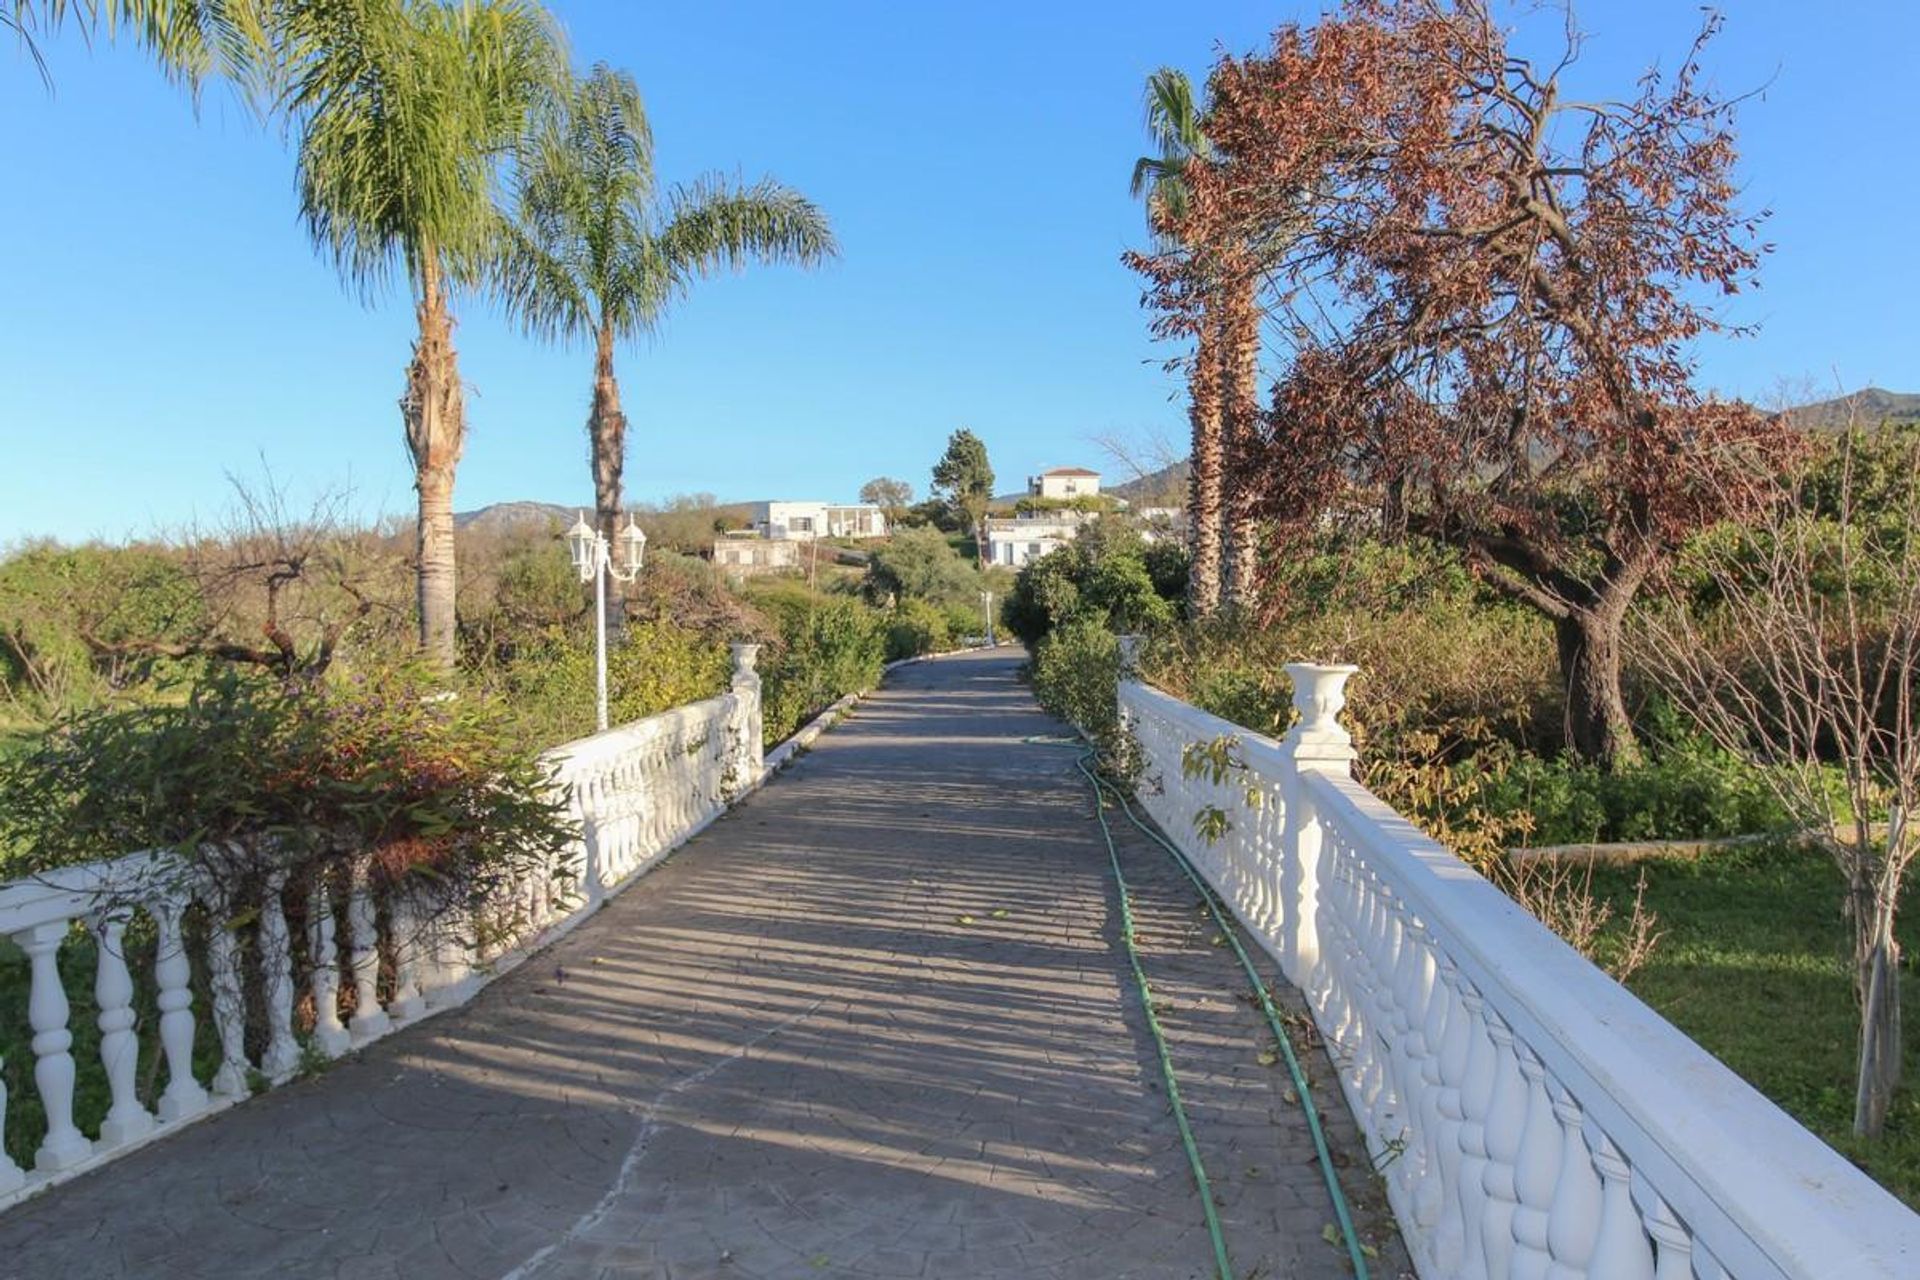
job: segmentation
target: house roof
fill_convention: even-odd
[[[1065,476],[1098,478],[1100,473],[1088,469],[1075,467],[1052,468],[1040,474],[1044,476]]]

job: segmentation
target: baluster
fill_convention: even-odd
[[[1486,1194],[1481,1225],[1484,1261],[1487,1275],[1502,1280],[1509,1276],[1514,1251],[1513,1218],[1517,1207],[1516,1166],[1527,1117],[1528,1088],[1522,1076],[1512,1031],[1490,1006],[1484,1010],[1488,1033],[1494,1046],[1495,1068],[1484,1134],[1487,1162],[1482,1184]]]
[[[1427,1176],[1426,1143],[1431,1130],[1423,1127],[1423,1114],[1430,1102],[1425,1090],[1426,1059],[1431,1055],[1426,1038],[1427,1004],[1431,996],[1431,968],[1422,930],[1403,901],[1394,903],[1394,931],[1398,939],[1398,955],[1394,972],[1395,1018],[1399,1031],[1396,1040],[1398,1066],[1396,1089],[1401,1101],[1398,1117],[1403,1142],[1400,1181],[1413,1198],[1408,1203],[1418,1205],[1421,1181]],[[1415,1213],[1421,1226],[1432,1226],[1433,1218]]]
[[[433,985],[428,996],[429,1007],[436,1009],[452,1007],[464,1002],[476,987],[473,968],[473,950],[469,944],[469,938],[475,928],[474,912],[467,903],[457,901],[443,908],[432,923],[429,936],[433,939]]]
[[[1602,1186],[1599,1195],[1597,1230],[1585,1274],[1603,1280],[1655,1280],[1654,1258],[1648,1232],[1634,1206],[1631,1191],[1631,1171],[1628,1163],[1606,1135],[1597,1131],[1592,1155]]]
[[[48,1173],[74,1167],[90,1155],[93,1147],[73,1123],[72,1114],[76,1067],[69,1051],[73,1038],[68,1026],[70,1008],[58,968],[57,953],[70,925],[65,919],[32,926],[12,936],[30,960],[29,1022],[34,1033],[30,1044],[36,1056],[34,1076],[49,1128],[35,1159],[35,1167]]]
[[[124,1145],[153,1131],[155,1118],[138,1100],[135,1081],[140,1045],[134,1030],[136,1015],[132,1005],[134,985],[125,960],[124,934],[129,912],[117,909],[93,920],[97,958],[95,988],[101,1060],[108,1081],[111,1104],[100,1128],[99,1147],[105,1149]]]
[[[1341,1014],[1339,995],[1339,974],[1344,961],[1344,923],[1340,917],[1343,888],[1337,841],[1330,834],[1315,832],[1321,836],[1317,859],[1317,893],[1313,903],[1313,929],[1319,948],[1311,967],[1302,977],[1301,986],[1309,1008],[1315,1013],[1326,1035],[1329,1054],[1339,1063],[1344,1047],[1340,1038]]]
[[[158,1118],[165,1123],[177,1122],[206,1109],[210,1096],[193,1074],[193,1052],[196,1024],[192,1010],[191,967],[181,922],[188,903],[184,895],[169,893],[154,901],[151,910],[157,926],[155,976],[158,989],[159,1033],[168,1071],[168,1084],[158,1103]]]
[[[1350,847],[1342,850],[1340,887],[1336,906],[1339,962],[1335,971],[1338,1017],[1335,1032],[1347,1058],[1348,1073],[1353,1084],[1352,1097],[1363,1098],[1367,1055],[1365,1039],[1365,975],[1362,939],[1366,904],[1361,885],[1362,870],[1355,851]],[[1357,1116],[1364,1130],[1369,1118],[1363,1113]]]
[[[212,1015],[221,1050],[221,1063],[212,1080],[212,1093],[225,1100],[237,1100],[249,1094],[248,1074],[251,1067],[245,1056],[244,1033],[245,1014],[238,939],[228,908],[230,904],[225,890],[215,890],[208,942],[208,969],[212,1000]]]
[[[1446,1045],[1452,1013],[1452,993],[1441,972],[1441,957],[1431,934],[1416,920],[1415,937],[1419,945],[1422,1020],[1420,1026],[1423,1051],[1419,1059],[1419,1105],[1414,1117],[1420,1157],[1414,1204],[1417,1221],[1428,1227],[1438,1228],[1451,1187],[1452,1166],[1443,1167],[1442,1151],[1458,1149],[1452,1130],[1443,1131],[1442,1092],[1444,1087],[1442,1058]]]
[[[269,1036],[261,1061],[261,1071],[275,1084],[290,1078],[300,1066],[300,1049],[292,1030],[294,995],[290,934],[284,911],[283,895],[287,872],[278,869],[267,876],[261,904],[259,944],[264,1010]]]
[[[1336,889],[1330,897],[1332,936],[1335,940],[1329,972],[1332,980],[1333,1033],[1345,1057],[1345,1066],[1357,1092],[1361,1062],[1359,997],[1357,988],[1359,963],[1360,898],[1357,885],[1358,869],[1352,850],[1345,847],[1329,832],[1324,838],[1328,849],[1338,853]]]
[[[1527,1106],[1515,1177],[1518,1206],[1513,1217],[1514,1251],[1510,1274],[1513,1280],[1542,1280],[1551,1261],[1548,1246],[1548,1225],[1559,1171],[1561,1139],[1560,1126],[1548,1093],[1544,1066],[1530,1048],[1515,1043],[1520,1052],[1519,1066],[1526,1083]]]
[[[1367,872],[1368,926],[1363,937],[1363,963],[1366,976],[1366,1031],[1369,1109],[1374,1118],[1373,1133],[1384,1139],[1384,1129],[1398,1120],[1399,1103],[1392,1074],[1393,1055],[1402,1043],[1395,1024],[1395,1003],[1392,988],[1394,965],[1392,920],[1385,886],[1369,867]]]
[[[1431,1179],[1440,1199],[1436,1207],[1435,1256],[1444,1272],[1458,1275],[1464,1258],[1465,1223],[1460,1204],[1462,1178],[1464,1110],[1463,1094],[1472,1044],[1472,1016],[1466,1006],[1459,973],[1446,954],[1435,946],[1434,955],[1437,966],[1438,1051],[1434,1056],[1434,1126],[1432,1146],[1435,1176]]]
[[[1653,1241],[1656,1252],[1654,1272],[1655,1280],[1695,1280],[1696,1274],[1692,1259],[1693,1243],[1691,1235],[1662,1198],[1649,1191],[1650,1206],[1646,1213],[1645,1226]],[[1610,1202],[1603,1208],[1602,1249],[1607,1249],[1617,1233],[1608,1227],[1612,1206]],[[1635,1269],[1638,1263],[1629,1252],[1626,1268],[1619,1274],[1626,1280],[1636,1280],[1642,1273]]]
[[[0,1074],[0,1197],[22,1188],[26,1179],[25,1173],[6,1152],[4,1142],[5,1127],[9,1097],[4,1081],[4,1076]]]
[[[330,875],[325,871],[316,872],[309,894],[308,917],[308,943],[311,965],[310,987],[315,1008],[314,1045],[328,1059],[338,1058],[351,1047],[351,1035],[341,1020],[339,1010],[340,968]]]
[[[351,953],[350,962],[355,992],[355,1010],[349,1022],[352,1039],[356,1044],[363,1044],[391,1030],[391,1019],[378,1002],[377,985],[379,963],[376,909],[371,886],[371,856],[363,855],[353,862],[348,908]]]
[[[1474,1280],[1489,1275],[1481,1226],[1487,1201],[1484,1181],[1487,1170],[1486,1122],[1492,1108],[1498,1054],[1488,1033],[1480,994],[1461,975],[1460,1000],[1465,1011],[1469,1044],[1460,1099],[1462,1121],[1459,1133],[1459,1210],[1463,1233],[1459,1275]]]
[[[393,945],[396,959],[396,977],[394,997],[387,1010],[394,1022],[405,1022],[423,1015],[426,1005],[419,988],[419,959],[421,948],[421,915],[409,891],[395,893],[391,909]]]
[[[1583,1129],[1583,1110],[1564,1086],[1552,1089],[1552,1106],[1561,1127],[1561,1159],[1558,1179],[1553,1193],[1548,1228],[1548,1244],[1552,1260],[1548,1273],[1550,1280],[1585,1280],[1594,1257],[1602,1207],[1601,1183]]]

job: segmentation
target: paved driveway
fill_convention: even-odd
[[[672,1277],[1204,1277],[1213,1274],[1199,1208],[1117,941],[1106,856],[1070,751],[1021,742],[1058,731],[1016,681],[1017,659],[1004,650],[909,666],[793,767],[562,941],[450,1013],[393,1036],[316,1078],[276,1091],[0,1216],[0,1275],[30,1277]],[[1267,1038],[1228,951],[1215,947],[1192,892],[1151,845],[1130,840],[1125,848],[1158,989],[1240,1276],[1344,1276],[1344,1256],[1320,1236],[1331,1214],[1284,1073],[1257,1060]],[[1351,1124],[1338,1112],[1334,1128],[1352,1152]]]

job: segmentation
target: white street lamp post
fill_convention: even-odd
[[[633,581],[642,566],[646,536],[630,514],[627,527],[616,534],[616,540],[621,543],[623,567],[615,567],[609,540],[586,522],[583,513],[566,535],[573,564],[582,582],[593,580],[595,588],[597,728],[603,732],[609,727],[606,620],[607,579],[625,583]]]

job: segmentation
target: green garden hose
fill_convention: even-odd
[[[1091,751],[1076,761],[1081,772],[1094,784],[1095,810],[1109,852],[1110,862],[1118,888],[1122,937],[1136,982],[1142,1010],[1154,1038],[1170,1105],[1193,1175],[1214,1252],[1218,1280],[1235,1280],[1214,1202],[1213,1193],[1182,1102],[1166,1036],[1158,1019],[1149,983],[1142,966],[1135,933],[1129,889],[1121,868],[1116,847],[1105,814],[1102,785],[1086,763],[1093,758]]]
[[[1245,972],[1288,1069],[1308,1127],[1338,1225],[1357,1280],[1369,1280],[1365,1246],[1360,1241],[1325,1138],[1324,1129],[1305,1074],[1265,984],[1240,941],[1237,932],[1216,892],[1197,872],[1183,852],[1138,817],[1120,789],[1099,777],[1088,765],[1097,754],[1087,750],[1075,763],[1095,789],[1096,811],[1120,891],[1123,935],[1157,1045],[1176,1117],[1201,1194],[1222,1280],[1232,1277],[1207,1178],[1178,1097],[1167,1043],[1156,1018],[1135,942],[1128,888],[1120,867],[1116,846],[1105,815],[1104,797],[1109,791],[1131,823],[1165,850],[1200,893],[1220,933],[1231,946]],[[1066,745],[1063,741],[1032,738],[1034,745]]]

